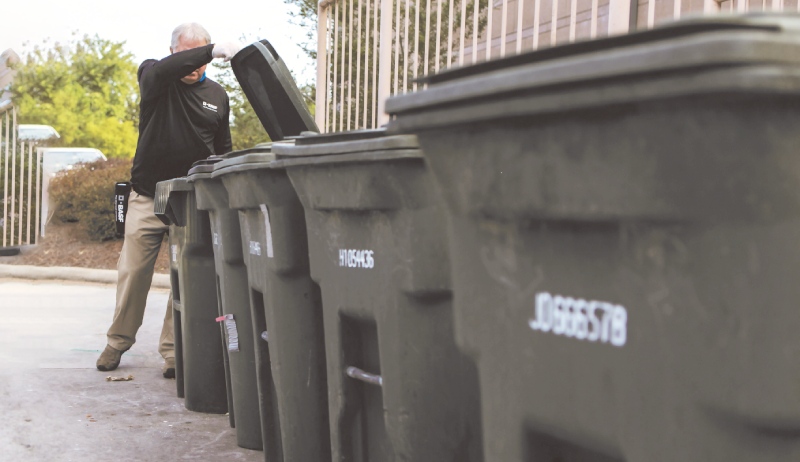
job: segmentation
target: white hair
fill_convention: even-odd
[[[189,41],[196,40],[204,40],[207,44],[211,43],[210,35],[204,27],[197,23],[185,23],[176,27],[172,33],[171,44],[171,49],[177,49],[179,40],[182,38]]]

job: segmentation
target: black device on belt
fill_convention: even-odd
[[[125,223],[128,206],[128,201],[131,190],[131,182],[118,182],[115,184],[114,207],[114,211],[116,230],[116,236],[119,238],[124,237],[125,231]]]

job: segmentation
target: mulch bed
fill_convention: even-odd
[[[24,250],[22,254],[14,256],[0,257],[0,264],[7,264],[45,266],[77,267],[100,269],[116,269],[120,251],[122,246],[122,240],[117,240],[102,242],[89,240],[85,233],[80,230],[75,223],[49,223],[45,235],[36,246]],[[160,251],[156,264],[156,273],[168,273],[169,267],[167,244],[165,240]]]

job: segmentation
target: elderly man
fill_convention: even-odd
[[[173,31],[169,57],[159,60],[146,60],[139,66],[138,79],[141,92],[139,137],[131,173],[132,190],[129,200],[124,241],[118,264],[118,281],[114,319],[107,333],[107,345],[97,361],[97,370],[110,371],[118,367],[122,354],[133,346],[137,332],[142,323],[147,296],[153,276],[155,262],[164,236],[168,229],[154,214],[154,195],[157,182],[186,175],[193,162],[215,154],[224,154],[232,149],[229,122],[229,99],[223,87],[205,76],[206,65],[214,58],[231,59],[240,47],[233,43],[212,44],[208,33],[200,24],[188,23],[179,26]],[[160,340],[159,352],[164,359],[163,375],[167,378],[175,377],[174,338],[171,302],[167,308]]]

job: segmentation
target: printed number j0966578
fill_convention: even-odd
[[[591,301],[543,292],[536,294],[534,314],[529,321],[529,326],[533,330],[591,342],[609,343],[618,347],[624,346],[627,340],[627,311],[623,306],[601,301]]]

